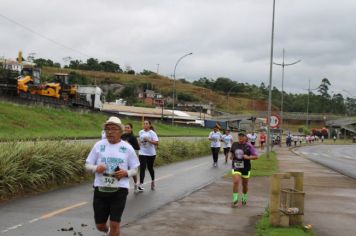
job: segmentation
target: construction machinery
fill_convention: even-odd
[[[80,87],[75,84],[70,84],[69,79],[69,75],[64,73],[56,73],[54,76],[54,82],[41,83],[40,81],[41,69],[31,66],[24,66],[21,71],[20,76],[17,71],[12,71],[8,69],[0,68],[0,94],[18,96],[21,98],[37,102],[47,103],[57,105],[64,105],[85,107],[100,110],[102,107],[102,90],[98,87]]]

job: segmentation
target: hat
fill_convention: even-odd
[[[117,118],[119,117],[112,116],[104,123],[104,127],[105,126],[109,124],[113,124],[119,126],[122,130],[124,129],[122,124],[121,119]]]
[[[246,131],[244,130],[240,130],[238,134],[238,136],[245,136],[246,135]]]

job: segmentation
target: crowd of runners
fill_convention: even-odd
[[[95,144],[86,159],[85,168],[95,174],[95,177],[93,185],[94,189],[93,204],[95,224],[98,230],[112,236],[120,235],[120,225],[121,219],[126,203],[129,187],[129,180],[132,176],[134,184],[134,192],[137,193],[144,191],[144,183],[146,168],[147,168],[151,178],[150,189],[155,191],[155,176],[154,163],[156,156],[156,149],[159,143],[159,139],[156,132],[150,121],[146,120],[143,123],[143,129],[140,130],[137,137],[133,133],[133,127],[131,123],[122,124],[120,119],[116,117],[111,117],[104,123],[102,135],[102,139]],[[218,161],[221,144],[223,144],[224,162],[227,166],[231,160],[232,192],[232,207],[237,207],[247,204],[248,196],[248,184],[251,173],[251,160],[258,159],[256,144],[259,144],[259,147],[263,152],[267,139],[265,132],[262,132],[258,135],[254,132],[247,134],[242,129],[238,134],[237,139],[234,139],[229,129],[224,130],[222,135],[221,128],[218,123],[208,135],[213,160],[212,164],[213,168],[218,168]],[[289,146],[294,142],[295,146],[303,140],[296,136],[287,135],[286,140],[286,145]],[[272,137],[272,143],[281,145],[281,139],[274,135]],[[318,139],[314,137],[307,137],[307,142],[313,142]],[[137,176],[139,173],[139,181]]]

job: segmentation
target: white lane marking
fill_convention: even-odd
[[[6,229],[1,231],[2,234],[7,232],[11,230],[13,230],[17,228],[22,226],[22,224],[17,224],[19,225],[16,225],[9,227]]]
[[[343,156],[341,157],[347,159],[352,160],[356,160],[352,157],[348,156]]]
[[[39,220],[39,218],[35,218],[33,219],[27,222],[29,223],[33,223]]]
[[[38,221],[41,220],[47,219],[54,216],[70,210],[84,205],[88,203],[89,202],[82,202],[77,204],[76,204],[60,209],[43,215],[39,218],[35,218],[31,220],[30,220],[26,223],[22,223],[9,227],[6,229],[1,231],[1,234],[5,233],[11,230],[14,230],[20,227],[21,227],[26,224],[30,224]]]
[[[325,153],[321,153],[322,156],[329,157],[329,155]]]

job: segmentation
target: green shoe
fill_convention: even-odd
[[[233,201],[231,207],[234,208],[238,207],[238,199],[237,201]]]

